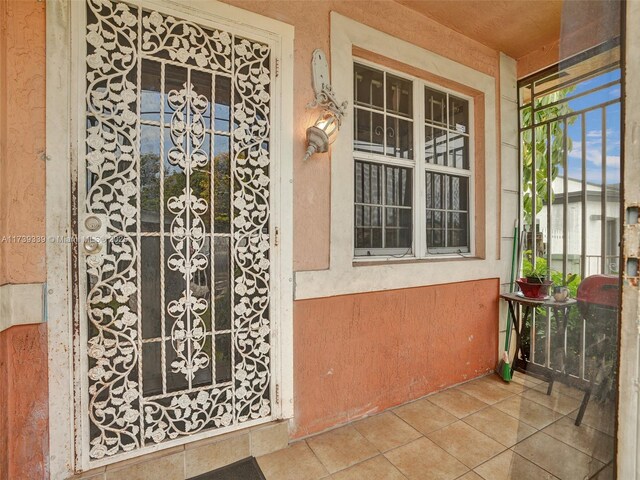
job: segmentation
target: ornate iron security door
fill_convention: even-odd
[[[86,47],[85,119],[81,139],[78,195],[80,315],[81,450],[91,461],[122,456],[182,437],[235,428],[272,419],[271,372],[270,263],[271,259],[270,182],[272,54],[268,45],[138,6],[106,0],[86,0]]]

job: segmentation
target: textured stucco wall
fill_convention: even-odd
[[[7,346],[7,334],[0,333],[0,479],[8,479],[8,469],[9,465],[8,458],[8,425],[7,408],[8,404],[7,379],[8,375],[6,361],[7,356],[6,352]]]
[[[2,181],[4,169],[3,165],[5,156],[6,120],[5,116],[6,108],[5,78],[6,64],[6,0],[0,1],[0,182]],[[6,348],[6,336],[0,332],[0,479],[7,479],[8,472],[7,429],[7,415],[6,411],[7,399],[6,383],[4,379],[6,378],[5,352]],[[3,278],[2,268],[4,248],[0,243],[0,279]],[[2,207],[3,205],[0,192],[0,225],[2,225]]]
[[[0,334],[0,384],[0,397],[7,420],[0,421],[0,427],[5,426],[0,433],[4,450],[4,466],[0,466],[0,478],[10,480],[48,480],[48,419],[47,362],[47,346],[46,323],[34,326],[15,326]],[[6,476],[2,477],[3,469]]]
[[[45,243],[33,243],[1,237],[44,236],[45,186],[45,163],[43,159],[45,136],[45,3],[34,0],[0,0],[0,241],[0,270],[0,285],[44,282],[45,278]],[[19,479],[38,480],[47,478],[48,424],[46,324],[13,327],[0,333],[0,479]]]
[[[0,0],[4,4],[2,22],[2,44],[4,68],[0,71],[3,87],[0,91],[1,116],[0,125],[0,236],[43,236],[45,232],[45,165],[44,156],[45,130],[45,3],[34,0]],[[0,285],[8,283],[36,283],[45,281],[45,243],[30,243],[20,240],[0,243]]]
[[[488,372],[495,367],[498,336],[498,311],[499,279],[488,280],[300,301],[295,302],[294,350],[295,360],[294,382],[295,394],[295,413],[293,435],[297,437],[305,436],[408,401]]]

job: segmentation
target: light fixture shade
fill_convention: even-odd
[[[329,137],[325,131],[317,126],[314,125],[308,128],[306,132],[307,145],[308,145],[304,158],[305,161],[310,158],[315,153],[323,153],[328,151],[329,143]]]
[[[339,125],[339,121],[333,113],[324,113],[316,122],[315,126],[319,128],[325,132],[328,137],[332,137],[338,131]]]

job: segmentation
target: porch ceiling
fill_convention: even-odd
[[[473,39],[517,59],[541,47],[559,39],[561,28],[561,17],[563,6],[563,0],[394,0],[399,3]]]

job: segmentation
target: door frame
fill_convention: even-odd
[[[47,272],[46,298],[47,304],[49,374],[49,412],[50,478],[62,479],[102,463],[83,461],[77,444],[82,438],[77,421],[82,413],[77,393],[80,385],[76,357],[79,346],[75,320],[78,316],[77,289],[74,285],[74,266],[77,262],[72,244],[77,226],[73,224],[75,168],[78,160],[76,127],[83,114],[83,104],[75,99],[84,97],[84,92],[77,89],[85,84],[77,78],[77,46],[84,32],[71,26],[79,24],[74,16],[76,0],[48,0],[46,15],[47,80],[46,89],[46,232],[48,239],[46,250]],[[193,0],[188,3],[168,0],[126,0],[131,4],[171,11],[188,19],[206,19],[228,27],[235,32],[246,33],[249,38],[269,43],[279,63],[273,85],[273,140],[272,157],[277,170],[272,177],[273,208],[272,223],[279,231],[278,245],[272,247],[275,261],[272,281],[273,323],[273,392],[277,384],[279,401],[274,403],[273,417],[285,419],[293,417],[293,268],[292,264],[293,222],[293,48],[294,28],[284,23],[213,0]],[[210,433],[183,438],[146,448],[144,453],[198,440]]]

